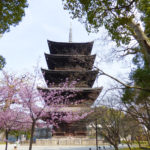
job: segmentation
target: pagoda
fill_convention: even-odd
[[[77,100],[82,100],[81,104],[77,106],[71,106],[72,109],[78,107],[81,109],[91,110],[90,106],[92,105],[99,95],[102,89],[102,87],[98,88],[92,88],[98,73],[98,70],[94,70],[93,67],[96,55],[91,55],[92,48],[94,42],[78,43],[73,43],[72,41],[71,34],[69,39],[70,39],[68,43],[63,42],[59,42],[49,41],[48,39],[48,45],[50,53],[51,54],[45,54],[46,61],[47,63],[48,69],[41,69],[49,90],[59,89],[59,85],[62,81],[64,82],[67,78],[70,82],[78,80],[77,84],[75,86],[74,90],[78,91],[75,98]],[[55,130],[54,136],[66,136],[70,135],[76,137],[83,136],[85,137],[87,133],[86,128],[86,124],[81,120],[79,121],[69,123],[65,122],[61,122],[58,129],[57,127]],[[53,83],[53,87],[49,87],[50,83]]]

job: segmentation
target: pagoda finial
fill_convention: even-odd
[[[70,22],[70,26],[69,35],[69,43],[72,43],[72,22]]]

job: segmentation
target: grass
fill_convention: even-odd
[[[146,145],[147,144],[148,146],[148,142],[146,141],[140,141],[140,143]],[[132,144],[138,144],[138,142],[136,141],[132,141]],[[121,141],[121,143],[126,144],[126,142],[125,141]]]
[[[150,150],[150,147],[149,146],[145,146],[140,148],[138,147],[133,147],[130,149],[135,150]],[[129,148],[120,148],[120,150],[129,150]]]

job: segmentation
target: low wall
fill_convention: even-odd
[[[69,139],[64,138],[60,139],[37,139],[36,141],[36,145],[85,145],[83,146],[88,145],[96,145],[96,143],[95,139],[80,139],[74,138],[76,139]],[[99,145],[104,145],[103,141],[100,141],[99,139],[98,144]]]

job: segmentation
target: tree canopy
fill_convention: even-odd
[[[3,68],[6,63],[4,58],[0,55],[0,70]]]
[[[128,46],[124,50],[125,54],[135,54],[139,52],[143,54],[147,60],[150,67],[150,43],[149,39],[150,29],[150,0],[63,0],[64,5],[64,9],[65,9],[69,10],[72,15],[73,18],[79,18],[80,21],[85,24],[86,28],[89,32],[94,31],[98,31],[100,27],[104,26],[108,32],[112,40],[116,42],[117,46],[124,45]],[[134,40],[135,42],[132,41]],[[140,50],[139,48],[140,45]]]
[[[18,23],[23,19],[21,18],[25,15],[25,11],[24,9],[28,6],[27,1],[28,0],[18,0],[20,1],[16,0],[11,1],[9,0],[1,0],[0,5],[0,17],[1,15],[0,24],[0,34],[2,34],[9,31],[10,30],[10,26],[14,26],[18,25]]]
[[[25,8],[28,6],[27,1],[28,0],[1,0],[0,3],[0,34],[3,34],[10,31],[10,27],[13,26],[15,26],[19,24],[19,23],[22,19],[22,18],[25,14]],[[5,59],[0,55],[0,70],[4,67],[5,63]]]

